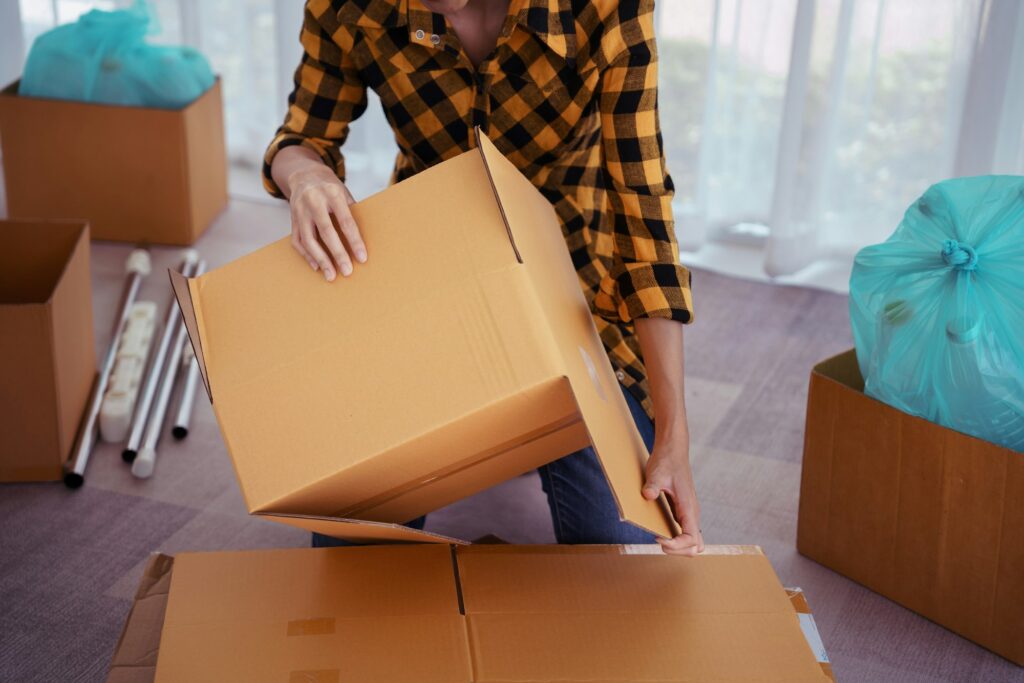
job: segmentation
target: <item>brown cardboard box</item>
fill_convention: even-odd
[[[108,683],[141,683],[151,681],[385,681],[389,683],[447,681],[685,681],[826,682],[832,674],[801,591],[785,591],[757,546],[710,546],[698,559],[665,557],[657,546],[454,546],[416,545],[179,554],[176,558],[152,557],[113,660]]]
[[[84,222],[0,221],[0,407],[0,481],[56,480],[61,478],[63,464],[68,456],[96,373],[89,261],[89,227]]]
[[[671,535],[674,527],[663,501],[646,501],[640,494],[647,455],[597,333],[551,205],[481,134],[475,148],[350,207],[368,245],[369,261],[347,278],[328,284],[283,239],[191,281],[172,271],[171,277],[208,391],[250,512],[318,532],[349,539],[451,541],[397,525],[593,443],[624,519],[659,535]]]
[[[16,82],[0,92],[0,130],[8,211],[11,217],[40,218],[80,218],[89,221],[93,239],[190,246],[206,229],[227,203],[227,180],[220,80],[211,89],[181,110],[118,106],[19,96]]]
[[[1017,663],[1024,664],[1024,455],[916,418],[865,395],[855,354],[852,350],[818,364],[811,375],[799,513],[797,547],[801,553]]]

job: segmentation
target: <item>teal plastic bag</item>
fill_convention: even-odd
[[[152,45],[144,40],[153,22],[145,3],[139,2],[132,9],[112,11],[92,10],[84,14],[75,22],[59,26],[39,36],[31,46],[18,94],[109,104],[176,109],[187,105],[213,85],[214,77],[207,60],[196,50],[191,47]]]
[[[950,428],[1024,452],[1024,176],[984,176],[948,180],[934,185],[908,209],[901,223],[886,242],[863,249],[857,254],[850,282],[850,314],[857,354],[866,393],[899,409]]]

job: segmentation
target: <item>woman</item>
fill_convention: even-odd
[[[329,281],[346,277],[370,256],[347,206],[354,201],[344,184],[345,170],[341,148],[351,123],[365,111],[367,87],[378,93],[400,149],[392,177],[393,183],[472,148],[472,128],[477,125],[553,204],[595,321],[640,432],[651,453],[642,494],[650,500],[667,493],[683,532],[673,539],[658,539],[665,552],[693,556],[704,549],[690,462],[683,388],[683,324],[692,320],[689,274],[679,263],[671,213],[672,183],[664,164],[657,109],[657,79],[652,0],[308,0],[301,37],[304,49],[285,121],[266,152],[263,181],[270,194],[290,200],[293,247]],[[540,469],[559,543],[650,543],[654,537],[619,520],[615,503],[593,451],[588,447]],[[314,535],[314,545],[333,545],[332,539]],[[422,529],[423,517],[409,524]]]

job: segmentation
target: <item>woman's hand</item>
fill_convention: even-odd
[[[313,151],[295,145],[281,150],[273,160],[272,175],[289,200],[291,211],[292,232],[291,245],[307,262],[314,271],[320,270],[327,281],[333,281],[338,271],[345,277],[353,272],[353,260],[363,264],[367,259],[366,247],[349,209],[354,200],[342,181],[334,173]]]
[[[646,468],[646,480],[642,492],[643,496],[650,500],[656,499],[661,493],[665,493],[672,508],[672,513],[682,528],[682,533],[671,539],[657,539],[665,553],[692,556],[704,551],[704,543],[700,526],[700,508],[696,493],[689,461],[689,445],[688,435],[685,423],[673,433],[678,435],[660,440],[657,435],[654,447]]]
[[[704,551],[704,543],[700,526],[700,511],[689,461],[689,435],[685,404],[683,330],[682,324],[665,318],[642,318],[635,321],[636,330],[647,371],[655,417],[655,442],[646,469],[646,478],[642,493],[645,498],[653,501],[662,491],[668,498],[674,515],[683,532],[671,539],[657,539],[665,553],[692,556]]]

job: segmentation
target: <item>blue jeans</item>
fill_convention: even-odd
[[[594,450],[589,446],[538,468],[543,489],[547,497],[557,542],[561,544],[643,544],[655,542],[652,534],[620,520],[617,506]],[[629,409],[640,434],[649,451],[653,448],[654,426],[639,402],[630,392],[622,388]],[[313,533],[312,547],[352,546],[351,542]],[[419,530],[424,527],[426,517],[422,516],[405,525]]]

